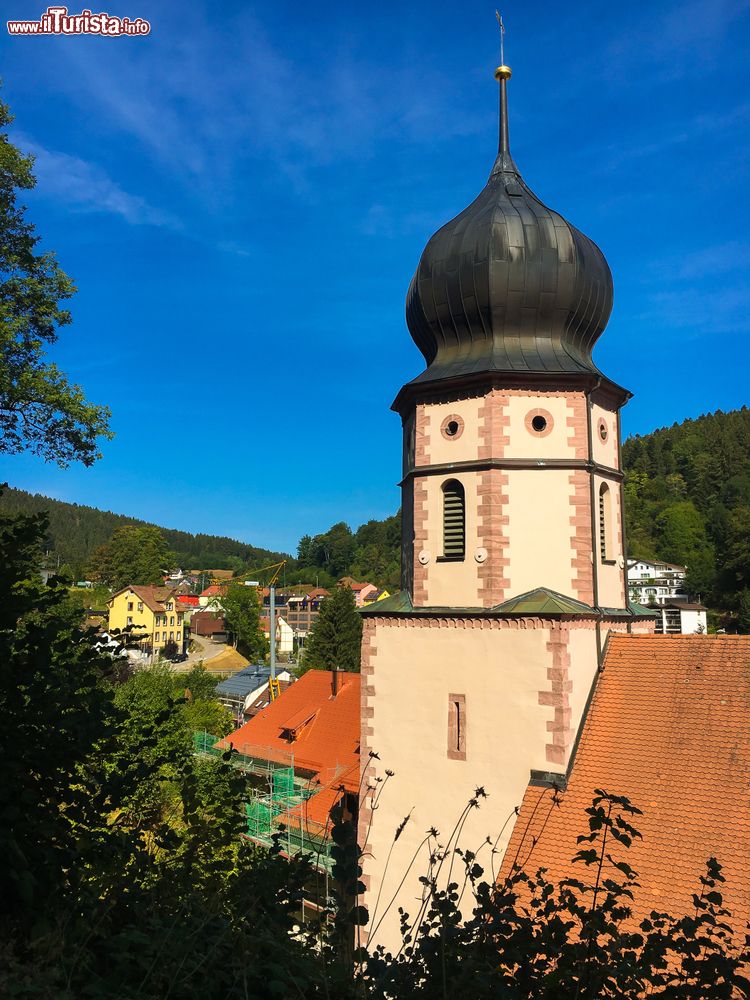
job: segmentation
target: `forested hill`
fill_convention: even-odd
[[[727,412],[720,411],[626,440],[623,447],[623,462],[626,473],[625,490],[629,556],[656,558],[688,565],[690,590],[720,606],[735,607],[739,593],[750,585],[750,408]]]
[[[108,541],[116,528],[126,525],[144,525],[150,523],[133,518],[86,506],[56,500],[40,495],[6,487],[0,495],[0,510],[6,513],[27,513],[47,511],[49,516],[48,549],[60,563],[69,565],[77,578],[82,574],[93,550]],[[176,554],[179,562],[185,569],[194,568],[231,569],[238,571],[248,565],[258,565],[275,562],[285,557],[281,554],[253,546],[227,537],[204,534],[194,534],[172,529],[160,528],[169,547]]]

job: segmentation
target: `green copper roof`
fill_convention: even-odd
[[[569,596],[542,587],[514,597],[492,608],[445,606],[434,606],[415,608],[407,591],[402,591],[360,609],[359,613],[364,616],[377,616],[391,614],[412,614],[420,616],[438,615],[459,616],[468,614],[482,616],[527,615],[574,615],[613,618],[654,617],[653,611],[634,603],[629,603],[627,608],[594,608]]]
[[[391,612],[411,612],[414,608],[408,592],[403,590],[388,597],[359,609],[361,614]]]
[[[628,608],[633,615],[641,617],[655,617],[659,612],[655,610],[634,602],[628,602]]]
[[[516,613],[531,614],[540,613],[571,614],[592,613],[592,607],[575,599],[542,587],[514,597],[496,606],[492,610],[497,613]]]

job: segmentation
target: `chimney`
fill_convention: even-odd
[[[339,688],[339,669],[334,667],[332,673],[332,696],[335,698],[337,695]]]

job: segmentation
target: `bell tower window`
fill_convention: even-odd
[[[463,561],[465,557],[465,493],[464,488],[458,480],[448,480],[442,486],[443,500],[443,560],[450,561]]]
[[[599,492],[599,535],[600,557],[603,562],[607,562],[612,561],[614,554],[612,550],[611,535],[611,492],[608,485],[603,483],[600,487]]]

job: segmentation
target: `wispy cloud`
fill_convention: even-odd
[[[35,171],[40,191],[72,211],[90,213],[106,213],[119,216],[131,225],[148,225],[175,228],[179,228],[179,222],[170,214],[152,206],[141,196],[129,193],[123,189],[99,166],[66,153],[46,149],[27,136],[16,133],[14,138],[22,149],[35,157]]]
[[[632,78],[637,66],[648,63],[652,71],[649,78],[653,83],[653,71],[656,67],[661,79],[675,79],[695,72],[698,64],[705,66],[719,58],[720,49],[738,20],[750,10],[750,0],[682,0],[655,17],[642,7],[632,7],[632,21],[624,27],[618,38],[611,43],[606,52],[606,63],[609,74],[622,80],[624,71]]]
[[[482,114],[467,115],[448,72],[412,64],[406,56],[387,67],[361,51],[364,38],[349,38],[309,56],[304,65],[297,64],[289,53],[293,46],[279,47],[250,10],[220,21],[196,4],[180,12],[180,25],[161,24],[159,33],[143,47],[68,46],[61,56],[70,62],[71,72],[55,85],[67,89],[70,98],[82,105],[104,133],[126,133],[185,187],[201,197],[227,198],[233,175],[255,157],[276,164],[280,177],[288,179],[299,192],[306,191],[306,177],[320,165],[374,156],[379,142],[397,137],[399,142],[440,141],[477,132],[486,126]]]

